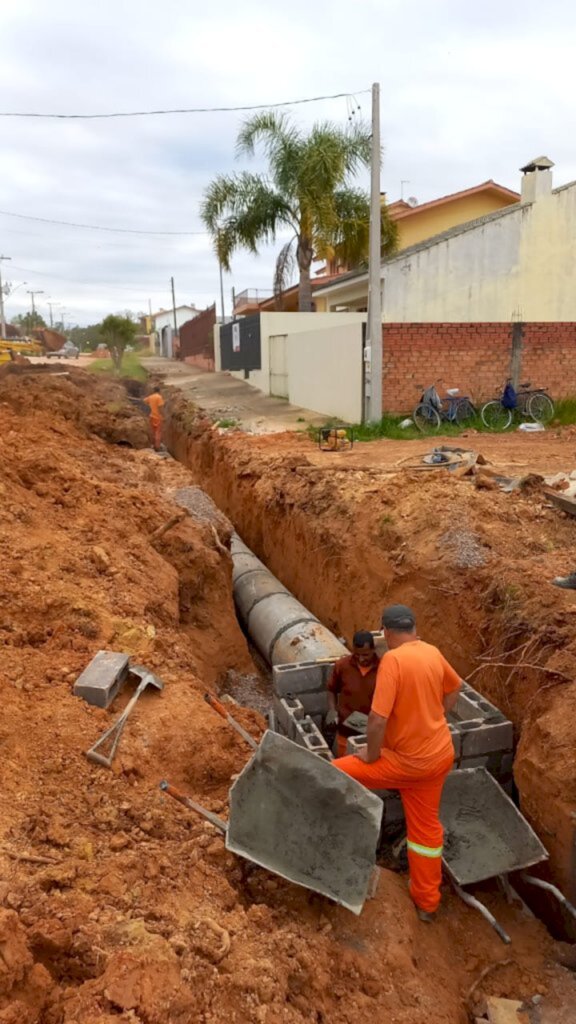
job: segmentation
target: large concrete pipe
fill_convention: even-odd
[[[233,592],[238,615],[251,639],[260,653],[271,665],[295,663],[342,657],[348,653],[344,645],[307,610],[246,546],[237,534],[233,534],[231,548],[233,563]]]

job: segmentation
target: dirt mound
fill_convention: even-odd
[[[9,406],[18,416],[27,417],[38,410],[72,423],[87,437],[98,437],[110,443],[135,448],[145,448],[151,445],[147,418],[129,401],[124,383],[73,368],[63,371],[59,368],[49,372],[43,366],[17,367],[7,364],[5,373],[0,379],[0,405]],[[51,432],[58,433],[56,426],[52,423]]]
[[[384,871],[378,893],[359,918],[227,854],[220,834],[163,795],[157,784],[165,776],[224,817],[229,783],[250,756],[245,744],[204,704],[202,693],[232,671],[254,671],[233,612],[225,524],[185,518],[159,537],[158,531],[178,510],[165,493],[191,486],[191,475],[172,461],[106,445],[64,399],[73,397],[88,410],[102,402],[99,382],[58,384],[33,381],[33,395],[16,379],[0,397],[0,430],[5,441],[0,452],[0,658],[2,785],[0,792],[0,1024],[187,1024],[191,1022],[249,1024],[370,1024],[377,1019],[402,1024],[467,1024],[466,992],[487,966],[503,959],[501,943],[485,922],[447,893],[442,917],[433,930],[416,919],[403,878]],[[145,693],[128,725],[112,772],[90,765],[82,754],[112,721],[129,696],[124,692],[108,713],[72,697],[73,679],[99,648],[123,649],[156,670],[166,683],[162,693]],[[497,913],[515,941],[509,962],[482,982],[479,990],[520,999],[566,986],[566,972],[556,964],[564,951],[552,942],[542,926],[500,901]],[[337,487],[305,498],[312,519],[332,541]],[[237,717],[257,736],[264,723],[255,712],[238,707]],[[298,528],[291,490],[283,483],[278,497]],[[280,521],[269,486],[274,474],[266,482],[270,516]],[[250,480],[256,507],[262,463]],[[298,459],[286,474],[297,481]]]

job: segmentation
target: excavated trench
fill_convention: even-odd
[[[323,472],[307,460],[304,439],[301,456],[292,444],[289,454],[237,436],[222,436],[181,397],[171,399],[166,424],[166,440],[171,453],[192,472],[196,482],[210,495],[251,549],[282,582],[333,634],[349,638],[357,628],[377,628],[382,605],[399,600],[416,608],[421,634],[441,647],[464,678],[474,675],[474,686],[486,694],[513,722],[521,756],[514,766],[521,807],[551,854],[545,874],[558,884],[569,899],[574,900],[574,804],[558,795],[527,745],[536,727],[523,716],[526,704],[538,700],[538,690],[530,676],[503,691],[502,671],[495,667],[477,674],[487,651],[493,653],[494,662],[501,657],[501,649],[513,651],[521,645],[530,626],[519,610],[513,585],[506,582],[495,567],[491,572],[484,566],[482,550],[468,521],[443,535],[447,549],[456,546],[461,568],[467,569],[469,580],[463,585],[462,574],[440,573],[433,559],[426,558],[426,536],[416,558],[393,511],[383,515],[378,505],[380,488],[358,475],[365,500],[361,509],[350,498],[349,476],[346,490],[340,485],[345,473]],[[571,918],[557,913],[539,893],[522,893],[557,935],[575,939]],[[427,525],[436,518],[434,504],[424,516]],[[385,508],[395,510],[395,496],[385,496]],[[376,532],[365,524],[376,518],[379,525]]]

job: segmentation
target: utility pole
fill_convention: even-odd
[[[48,300],[47,304],[49,308],[50,326],[52,329],[53,327],[53,306],[58,304],[57,303],[49,301]]]
[[[1,272],[1,265],[2,261],[8,261],[12,258],[0,254],[0,337],[4,338],[6,333],[6,327],[4,307],[4,296]]]
[[[44,294],[44,290],[27,290],[27,294],[31,295],[31,311],[33,314],[36,312],[35,307],[35,303],[34,296],[40,294]]]
[[[371,180],[369,255],[369,284],[365,360],[366,402],[365,419],[369,422],[378,422],[382,416],[382,313],[381,290],[381,204],[380,181],[381,155],[380,130],[380,86],[376,82],[372,87],[372,135]]]
[[[173,314],[174,332],[176,336],[178,333],[177,317],[175,295],[175,290],[174,277],[171,277],[171,286],[172,300]]]

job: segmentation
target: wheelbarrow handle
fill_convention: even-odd
[[[159,783],[159,788],[187,808],[209,821],[224,834],[227,832],[228,826],[226,822],[217,815],[192,800],[179,790],[165,780]]]

